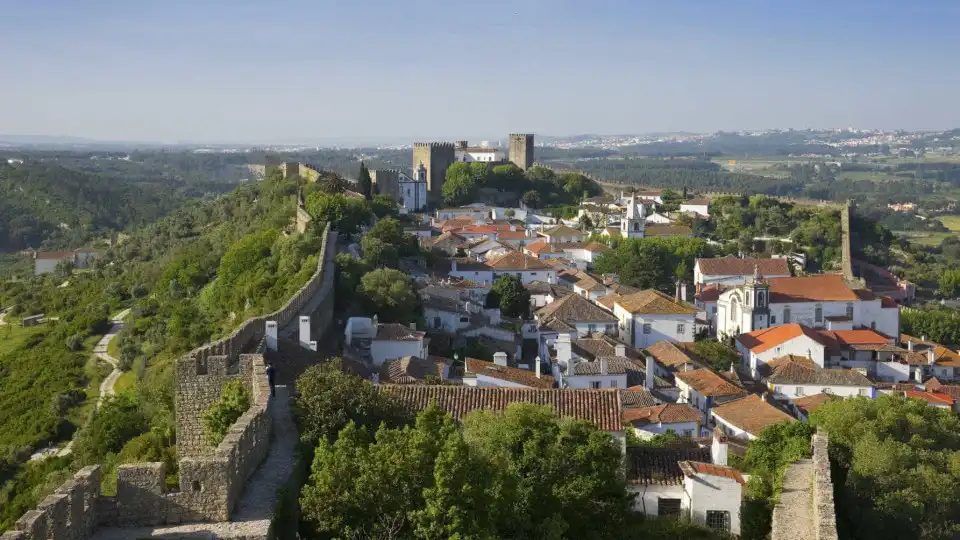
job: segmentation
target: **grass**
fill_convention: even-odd
[[[40,325],[26,328],[22,328],[18,324],[8,321],[10,324],[0,326],[0,356],[17,349],[31,336],[43,332],[45,329],[44,325]]]
[[[137,379],[134,371],[130,370],[122,373],[115,383],[114,388],[116,393],[119,394],[132,389],[136,385]]]
[[[939,246],[944,239],[955,234],[951,232],[928,232],[906,231],[894,231],[896,235],[906,238],[914,244],[931,247]]]
[[[120,356],[119,344],[119,340],[115,337],[110,340],[107,346],[107,354],[110,356],[119,360]]]
[[[960,215],[945,215],[937,218],[941,223],[949,229],[954,232],[960,231]]]

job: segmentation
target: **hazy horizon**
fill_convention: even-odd
[[[378,0],[359,3],[281,1],[267,4],[245,1],[124,3],[95,0],[83,3],[39,2],[8,5],[0,22],[0,67],[8,76],[0,89],[0,132],[15,136],[77,137],[96,141],[201,144],[310,144],[325,141],[401,141],[465,138],[505,139],[511,131],[560,137],[581,134],[626,134],[855,127],[866,129],[940,130],[960,126],[960,113],[951,96],[960,76],[942,61],[960,52],[952,27],[960,15],[960,3],[928,0],[919,5],[901,0],[829,2],[815,0],[793,5],[750,0],[708,3],[676,2],[493,0],[466,8],[444,2],[421,0],[410,5]]]

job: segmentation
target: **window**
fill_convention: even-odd
[[[822,389],[822,393],[827,394],[832,394],[832,389],[828,387],[826,387]]]
[[[775,325],[776,323],[776,317],[775,315],[771,315],[770,318],[770,323],[771,325]]]
[[[761,291],[758,296],[758,300],[757,303],[758,307],[764,307],[765,303],[765,297],[766,297],[765,293]]]
[[[730,532],[730,513],[727,511],[707,510],[706,515],[706,525],[712,529],[723,532]]]
[[[639,223],[635,222],[633,225],[633,228],[634,232],[639,232]]]
[[[469,322],[469,318],[467,317],[461,316],[459,319],[460,322],[463,323]]]
[[[791,310],[789,306],[785,306],[783,312],[783,324],[789,324],[791,321]]]
[[[440,317],[435,317],[434,320],[434,328],[438,328],[438,329],[442,327],[442,322]]]
[[[593,334],[596,330],[596,326],[593,324],[588,324],[588,332],[589,334]]]
[[[846,317],[852,319],[854,315],[854,308],[852,303],[847,303],[846,306]]]
[[[817,304],[815,308],[815,322],[820,323],[823,321],[823,312],[821,304]]]
[[[872,330],[876,330],[876,322],[872,320],[870,326]]]
[[[610,381],[610,388],[617,388],[618,386],[617,379],[616,381],[615,379]]]
[[[677,334],[684,334],[685,332],[685,325],[681,323],[678,323],[677,326]]]
[[[600,389],[601,387],[601,382],[599,381],[591,381],[591,388],[596,389]]]
[[[679,517],[681,513],[681,499],[665,498],[658,498],[658,517]]]
[[[652,328],[650,323],[644,323],[642,329],[643,334],[650,334]]]
[[[869,394],[869,389],[862,388],[858,390],[858,395],[863,396],[868,396]]]
[[[801,396],[805,395],[803,387],[798,386],[795,390],[795,396]]]

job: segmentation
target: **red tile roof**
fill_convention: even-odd
[[[500,231],[497,235],[497,240],[522,240],[527,238],[527,233],[524,229],[519,231]]]
[[[467,413],[477,410],[504,411],[511,403],[528,403],[549,406],[560,416],[585,420],[606,431],[622,431],[620,398],[617,390],[559,389],[544,389],[426,385],[380,385],[381,390],[397,397],[401,403],[416,411],[422,410],[434,403],[460,421]]]
[[[662,405],[623,410],[623,420],[636,426],[640,426],[649,424],[691,422],[702,422],[703,416],[701,412],[685,404],[670,403]]]
[[[681,465],[681,469],[685,472],[689,471],[693,473],[727,478],[734,480],[741,484],[745,484],[745,480],[739,471],[730,467],[700,462],[684,461]]]
[[[776,275],[787,276],[791,274],[787,259],[768,259],[764,258],[754,259],[743,259],[732,257],[724,257],[722,258],[706,258],[696,259],[695,264],[699,266],[700,273],[706,275],[745,276],[752,276],[758,271],[761,276]]]
[[[648,289],[618,298],[615,303],[625,310],[630,313],[651,314],[686,315],[696,315],[696,308],[688,303],[679,301],[659,291]]]
[[[838,399],[837,397],[822,393],[812,395],[793,399],[792,402],[795,406],[808,415],[825,403]]]
[[[847,284],[842,275],[824,274],[810,276],[775,278],[766,279],[769,285],[771,303],[807,302],[824,301],[855,301],[860,299],[851,287]]]
[[[747,394],[746,390],[738,386],[711,370],[706,368],[701,368],[688,371],[680,371],[674,372],[674,377],[683,382],[704,396],[715,397],[729,396]]]
[[[768,403],[760,396],[752,394],[744,398],[728,402],[722,405],[715,407],[711,410],[712,415],[721,419],[727,423],[745,431],[755,436],[759,435],[763,428],[778,423],[796,421],[793,417]]]
[[[955,401],[953,397],[947,394],[922,391],[904,391],[904,395],[909,398],[921,399],[931,404],[940,405],[946,405],[953,406]]]
[[[487,376],[489,377],[519,384],[532,388],[552,388],[554,384],[554,378],[543,371],[539,379],[534,372],[529,370],[514,367],[497,365],[496,363],[467,357],[465,360],[465,376],[470,374]],[[543,365],[542,369],[547,370],[547,366]]]
[[[825,346],[830,344],[816,330],[797,323],[792,323],[759,330],[737,336],[737,340],[745,347],[757,354],[773,348],[789,340],[804,335]]]
[[[492,260],[487,261],[488,266],[496,270],[549,270],[553,268],[536,258],[526,254],[518,252],[512,252],[503,255]]]

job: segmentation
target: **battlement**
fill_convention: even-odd
[[[508,136],[512,139],[522,139],[533,138],[535,134],[529,133],[512,133]]]
[[[829,438],[826,433],[818,430],[811,440],[812,458],[800,460],[790,465],[784,473],[783,490],[780,499],[773,511],[771,531],[771,540],[837,540],[836,515],[833,486],[829,456]]]
[[[94,465],[82,469],[50,495],[45,498],[36,508],[27,512],[16,522],[12,528],[1,536],[2,540],[40,540],[55,539],[82,540],[89,537],[96,526],[97,512],[97,500],[99,495],[101,474],[99,465]]]
[[[455,147],[454,143],[450,142],[414,142],[414,148],[446,149],[453,150]]]

